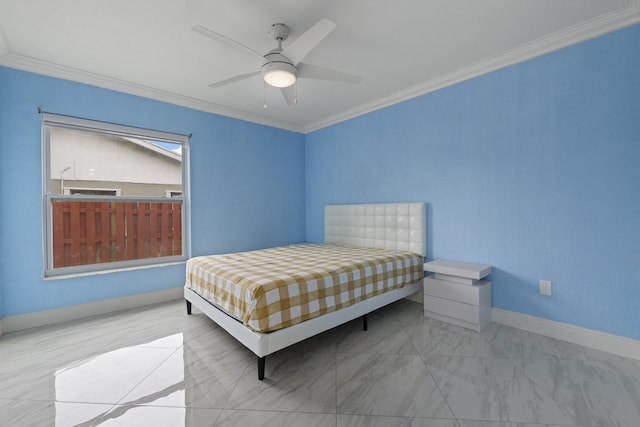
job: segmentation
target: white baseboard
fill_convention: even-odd
[[[498,323],[546,336],[618,355],[629,358],[640,360],[640,341],[620,336],[588,329],[572,325],[497,308],[492,308],[492,321]],[[0,319],[0,336],[4,333],[12,332],[102,314],[183,298],[183,286],[164,290],[77,305],[55,309],[7,317]],[[422,303],[419,293],[406,298]]]
[[[2,332],[6,333],[78,319],[95,315],[105,314],[122,310],[183,298],[183,286],[175,288],[128,296],[59,308],[55,309],[7,317],[0,319],[0,336]]]
[[[620,336],[588,329],[560,322],[545,319],[497,308],[492,308],[492,321],[498,323],[535,333],[568,342],[603,351],[625,357],[640,360],[640,341]]]

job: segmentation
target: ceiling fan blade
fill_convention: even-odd
[[[295,90],[293,84],[292,86],[281,88],[281,92],[286,102],[289,106],[296,104],[297,102]]]
[[[208,29],[204,27],[198,25],[191,28],[193,31],[205,36],[223,43],[231,47],[235,48],[253,56],[257,57],[264,62],[268,62],[263,55],[244,45],[223,35],[216,32]]]
[[[328,69],[305,63],[300,63],[297,65],[298,75],[299,78],[307,78],[324,80],[328,80],[346,83],[358,84],[362,81],[362,77]]]
[[[9,53],[9,46],[3,31],[1,27],[0,28],[0,57],[1,57]]]
[[[332,22],[325,18],[323,18],[311,28],[285,48],[281,53],[292,61],[295,66],[316,46],[329,34],[335,29],[336,25]]]
[[[254,72],[240,75],[220,81],[209,85],[210,88],[215,89],[236,82],[250,78],[257,75],[261,74],[261,71],[258,71]]]

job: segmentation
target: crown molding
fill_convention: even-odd
[[[462,68],[395,93],[393,95],[376,100],[325,118],[305,126],[304,132],[308,133],[420,96],[521,62],[618,30],[636,24],[640,22],[640,11],[639,0],[630,0],[627,6],[617,11],[596,17],[543,37]]]
[[[636,24],[640,22],[640,0],[630,0],[627,6],[618,10],[583,22],[462,68],[395,93],[321,119],[303,126],[274,119],[190,97],[74,68],[13,53],[0,32],[0,65],[126,93],[197,110],[268,126],[306,134],[437,90],[477,77],[592,38]]]
[[[34,58],[13,53],[9,50],[5,55],[0,55],[0,65],[12,68],[76,82],[143,97],[171,104],[250,122],[300,133],[304,133],[304,128],[292,123],[271,119],[241,110],[230,108],[217,104],[147,86],[118,79]]]

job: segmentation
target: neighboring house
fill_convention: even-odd
[[[146,197],[169,197],[181,195],[182,169],[181,165],[182,157],[179,152],[169,150],[146,140],[112,135],[57,128],[51,130],[51,153],[50,157],[51,177],[50,189],[53,194],[74,194]]]

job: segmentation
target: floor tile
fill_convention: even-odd
[[[62,400],[72,400],[70,394],[77,394],[76,382],[79,387],[90,388],[98,381],[105,378],[105,373],[99,370],[109,365],[108,360],[112,361],[111,368],[115,366],[113,374],[106,372],[107,378],[114,387],[124,392],[117,400],[137,384],[128,381],[129,390],[117,383],[116,377],[121,374],[122,369],[118,369],[117,361],[123,362],[123,351],[114,354],[115,358],[109,358],[111,351],[93,347],[72,347],[65,346],[46,349],[35,348],[30,354],[19,354],[13,357],[4,356],[0,361],[0,397],[39,400]],[[157,360],[157,365],[141,368],[145,371],[142,375],[136,374],[138,382],[159,365],[166,358],[175,350],[159,350],[163,352]],[[150,353],[143,350],[136,353],[138,355]],[[108,387],[108,384],[98,384],[99,388]],[[114,402],[94,401],[94,403],[116,403]],[[80,378],[77,373],[82,373]],[[90,395],[95,397],[95,392]]]
[[[338,354],[337,381],[338,414],[380,415],[418,417],[453,418],[451,411],[419,356],[408,355],[360,354]]]
[[[421,355],[488,357],[526,359],[565,359],[588,360],[624,360],[623,358],[607,353],[510,327],[493,323],[480,333],[433,319],[425,318],[406,325],[407,334]]]
[[[293,412],[282,412],[235,410],[223,410],[215,426],[218,427],[240,427],[245,426],[250,427],[254,426],[269,427],[336,427],[336,414],[330,414],[299,413]]]
[[[52,420],[55,419],[55,427],[68,426],[90,426],[97,425],[98,421],[113,408],[113,405],[86,403],[60,402],[53,403],[55,414]]]
[[[336,351],[339,353],[369,353],[392,354],[418,354],[416,349],[404,329],[404,324],[397,320],[385,319],[375,317],[368,322],[368,330],[364,332],[361,321],[351,322],[343,327],[336,345]]]
[[[49,326],[4,334],[0,339],[0,359],[7,355],[26,354],[58,347],[96,347],[103,348],[108,346],[119,348],[127,346],[144,345],[155,340],[160,340],[181,333],[183,329],[184,315],[178,312],[176,302],[172,302],[85,318],[80,320],[66,322]],[[171,344],[171,348],[178,348],[182,343],[177,345]],[[166,341],[159,346],[166,347]]]
[[[482,335],[472,330],[449,324],[436,320],[427,318],[423,318],[405,326],[408,335],[419,353],[424,356],[432,355],[451,356],[495,356],[495,351],[487,340],[482,337]]]
[[[217,350],[224,349],[228,350],[245,348],[241,344],[227,332],[202,313],[189,315],[184,315],[186,321],[183,327],[183,344],[192,348],[211,349]]]
[[[460,427],[589,427],[587,426],[566,425],[544,424],[518,423],[502,422],[479,421],[460,421]]]
[[[117,403],[146,377],[157,368],[176,351],[172,349],[129,347],[114,350],[58,368],[55,373],[55,400],[60,401],[106,403]]]
[[[459,427],[457,422],[452,419],[415,418],[376,416],[350,415],[338,415],[337,427]]]
[[[180,300],[0,336],[0,424],[17,426],[114,425],[192,426],[233,425],[323,426],[506,427],[638,427],[640,394],[640,362],[494,323],[480,333],[423,317],[421,304],[403,300],[368,315],[369,331],[363,332],[360,318],[268,356],[265,381],[258,381],[256,356],[199,311],[187,317],[184,301]]]
[[[242,374],[249,368],[254,368],[255,358],[248,350],[227,350],[193,349],[186,346],[174,353],[119,402],[119,404],[212,408],[223,408],[231,395]]]
[[[18,427],[29,426],[49,426],[62,427],[84,425],[96,425],[91,422],[98,419],[112,408],[113,405],[109,405],[86,403],[76,403],[45,401],[21,400],[8,400],[0,399],[0,423],[4,426]]]
[[[635,427],[640,417],[640,371],[635,364],[623,362],[584,361],[551,359],[535,360],[430,356],[426,361],[427,366],[434,377],[457,418],[472,420],[505,421],[527,423]]]
[[[174,303],[164,303],[157,306],[143,307],[138,309],[128,310],[116,316],[110,324],[103,327],[103,334],[108,346],[113,347],[137,346],[141,347],[178,348],[183,344],[185,330],[188,326],[186,311],[182,311],[179,306]]]
[[[98,425],[107,427],[213,427],[220,413],[219,409],[186,408],[153,406],[146,406],[120,405],[114,407],[108,412],[99,418],[86,425]]]
[[[483,339],[489,343],[493,356],[509,358],[540,359],[565,359],[588,360],[623,360],[623,358],[614,355],[567,342],[544,336],[504,325],[493,323],[479,335]]]
[[[227,409],[241,409],[287,411],[327,413],[336,413],[336,355],[329,353],[307,353],[301,354],[293,350],[285,349],[266,357],[265,379],[261,382],[257,378],[257,369],[247,369],[242,376],[226,406]]]
[[[50,401],[14,400],[0,398],[0,419],[5,425],[16,426],[46,426],[55,425],[55,409],[54,402]]]
[[[0,339],[0,358],[7,356],[14,356],[20,354],[31,354],[35,351],[41,351],[53,347],[60,347],[64,346],[71,347],[105,347],[113,338],[105,338],[105,331],[110,328],[114,317],[104,316],[95,318],[84,319],[80,321],[70,322],[4,334]]]

